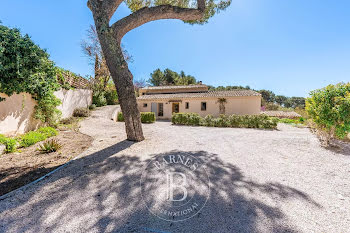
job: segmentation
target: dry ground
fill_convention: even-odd
[[[47,154],[46,155],[36,150],[41,142],[27,148],[20,148],[21,152],[6,154],[0,156],[0,196],[31,182],[50,172],[59,166],[67,162],[81,153],[91,145],[93,139],[91,137],[75,131],[70,130],[68,131],[60,131],[58,136],[49,139],[57,139],[62,146],[62,148],[57,152]]]

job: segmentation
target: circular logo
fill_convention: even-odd
[[[149,211],[156,216],[167,221],[183,221],[196,215],[205,205],[210,195],[209,177],[202,163],[192,155],[184,153],[175,153],[154,157],[147,165],[141,176],[141,191],[142,197]]]

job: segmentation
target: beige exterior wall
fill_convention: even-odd
[[[32,130],[36,129],[41,122],[32,118],[36,101],[32,99],[31,95],[26,93],[15,94],[10,97],[0,92],[0,97],[7,99],[4,101],[0,102],[0,134],[10,135],[14,135],[26,132]]]
[[[60,99],[63,103],[61,105],[57,107],[62,113],[62,118],[66,118],[72,116],[74,109],[83,107],[87,108],[88,107],[92,104],[92,90],[85,89],[81,89],[67,90],[64,89],[57,91],[54,93],[56,97]]]
[[[241,115],[256,115],[260,114],[261,102],[261,96],[247,96],[245,97],[225,97],[227,101],[225,105],[225,111],[226,115],[230,115],[234,114]],[[206,98],[198,98],[182,99],[182,102],[179,102],[179,112],[197,113],[204,117],[209,114],[217,117],[220,115],[219,108],[218,97],[208,97]],[[172,103],[174,102],[169,102],[169,100],[138,100],[138,107],[141,112],[151,112],[151,103],[163,103],[164,111],[164,117],[159,117],[156,115],[157,119],[171,119],[172,113]],[[201,102],[206,102],[207,107],[206,111],[201,111]],[[189,109],[185,109],[185,104],[187,101],[189,104]],[[147,103],[147,107],[142,106]]]
[[[26,93],[15,94],[9,97],[1,92],[0,97],[7,99],[4,101],[0,102],[0,134],[11,135],[22,134],[31,130],[37,129],[40,125],[40,121],[33,119],[34,108],[37,102],[32,98],[30,94]],[[62,117],[65,118],[71,116],[75,108],[84,107],[88,107],[92,102],[92,91],[84,89],[77,89],[75,90],[61,90],[54,93],[63,103],[57,108],[62,111]]]

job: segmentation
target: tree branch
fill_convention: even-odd
[[[198,8],[197,9],[191,8],[185,8],[169,5],[162,5],[148,8],[148,7],[143,8],[121,19],[112,25],[112,28],[118,41],[121,41],[122,37],[127,33],[132,30],[142,25],[156,20],[165,19],[179,19],[185,21],[190,21],[199,20],[203,18],[205,9],[205,0],[197,0],[197,4]]]

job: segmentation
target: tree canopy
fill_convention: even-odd
[[[10,96],[15,93],[27,92],[38,98],[43,97],[50,94],[53,90],[57,90],[59,86],[56,78],[55,67],[53,62],[49,60],[49,56],[47,52],[43,50],[32,41],[28,35],[21,36],[19,29],[14,28],[12,29],[2,25],[0,25],[0,91]]]
[[[184,71],[181,71],[180,74],[176,72],[169,69],[165,69],[164,71],[159,70],[161,69],[157,69],[149,75],[152,77],[148,80],[149,84],[153,86],[174,85],[188,85],[195,84],[197,83],[196,78],[190,75],[186,75]]]

